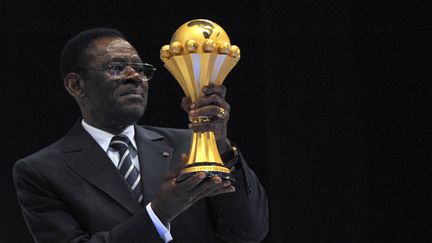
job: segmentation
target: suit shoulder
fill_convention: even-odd
[[[25,162],[35,165],[42,162],[43,161],[47,162],[48,161],[53,161],[49,158],[57,157],[60,153],[61,154],[60,144],[62,143],[63,139],[64,138],[62,138],[52,144],[45,147],[36,152],[26,156],[16,161],[15,165]]]

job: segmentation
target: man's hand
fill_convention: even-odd
[[[212,85],[203,87],[202,90],[204,95],[194,103],[192,103],[190,97],[183,97],[181,106],[188,114],[191,119],[199,117],[209,117],[211,121],[198,123],[190,123],[188,127],[197,132],[213,131],[215,135],[219,150],[223,152],[232,148],[227,138],[227,124],[229,119],[230,105],[225,100],[226,89],[225,86],[218,86]]]
[[[191,206],[197,201],[205,197],[209,197],[225,193],[234,192],[235,189],[228,180],[224,181],[219,177],[214,177],[208,180],[204,180],[205,176],[205,172],[200,172],[180,183],[176,183],[176,178],[180,173],[187,161],[187,156],[183,153],[181,166],[169,172],[165,181],[161,187],[158,195],[151,204],[153,210],[163,224],[166,225],[173,219]]]

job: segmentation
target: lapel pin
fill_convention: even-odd
[[[166,158],[170,156],[169,152],[163,152],[162,155],[165,159]]]

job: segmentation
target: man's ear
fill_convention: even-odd
[[[66,75],[64,79],[64,86],[71,96],[72,96],[78,99],[84,96],[85,95],[84,90],[84,83],[82,78],[79,74],[72,72]]]

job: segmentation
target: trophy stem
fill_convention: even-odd
[[[218,151],[215,137],[214,132],[208,131],[206,132],[194,132],[193,134],[188,163],[187,164],[189,165],[196,162],[214,162],[223,165],[223,163]]]
[[[189,154],[189,158],[186,166],[181,173],[177,179],[178,182],[182,181],[188,178],[194,174],[198,172],[205,172],[208,177],[218,176],[222,178],[234,181],[229,169],[225,167],[223,163],[217,147],[217,145],[214,133],[210,131],[205,132],[194,132],[192,137],[192,141]]]

